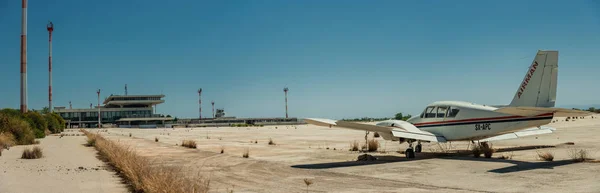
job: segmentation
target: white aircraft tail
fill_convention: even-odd
[[[554,107],[556,98],[557,86],[558,62],[558,51],[543,51],[539,50],[527,72],[523,80],[519,86],[513,99],[509,106],[516,107]]]

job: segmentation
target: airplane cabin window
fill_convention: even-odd
[[[458,115],[459,109],[456,107],[450,107],[447,114],[447,117],[456,117],[457,113]]]
[[[436,107],[427,107],[426,111],[425,112],[425,118],[435,118],[436,116]]]
[[[448,108],[447,106],[441,106],[437,108],[437,116],[435,117],[440,118],[444,118],[445,114],[446,115]]]

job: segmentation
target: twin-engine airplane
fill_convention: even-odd
[[[353,122],[314,118],[307,118],[303,120],[310,124],[331,127],[338,127],[376,132],[386,140],[408,142],[409,146],[405,153],[408,158],[414,158],[414,153],[422,151],[421,142],[477,141],[482,145],[486,145],[488,141],[511,139],[533,135],[552,133],[555,129],[544,125],[550,123],[553,117],[584,116],[592,114],[586,111],[573,110],[560,108],[554,108],[557,89],[558,59],[558,51],[538,51],[522,82],[519,86],[511,103],[506,106],[494,106],[477,104],[468,102],[452,101],[440,101],[429,104],[418,117],[412,117],[406,121],[396,120],[390,120],[379,122],[374,125]],[[412,145],[416,141],[416,146],[413,151]]]

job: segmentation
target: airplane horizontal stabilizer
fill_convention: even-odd
[[[523,130],[517,132],[509,133],[492,137],[481,140],[478,141],[483,142],[485,142],[502,140],[513,139],[519,138],[527,136],[536,135],[547,134],[552,133],[555,129],[551,127],[543,126],[539,127],[541,128],[536,127]]]
[[[593,115],[594,113],[587,111],[576,110],[561,108],[556,108],[534,107],[504,107],[496,110],[494,111],[497,112],[503,113],[507,114],[523,116],[534,116],[542,114],[550,113],[554,113],[555,118],[556,117],[563,117],[580,116],[584,116]]]

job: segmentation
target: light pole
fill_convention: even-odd
[[[287,94],[289,90],[286,86],[283,90],[285,94],[285,106],[286,116],[286,120],[288,117],[288,111],[287,98]]]
[[[198,88],[199,103],[199,120],[203,119],[202,118],[202,113],[201,98],[202,88],[200,88],[199,90]]]
[[[213,120],[215,117],[215,111],[214,106],[215,102],[213,101],[211,101],[212,107],[212,112]]]
[[[101,127],[101,117],[100,104],[99,106],[100,100],[100,89],[98,89],[97,92],[98,100],[98,104],[97,109],[98,107],[98,129],[102,128]]]

